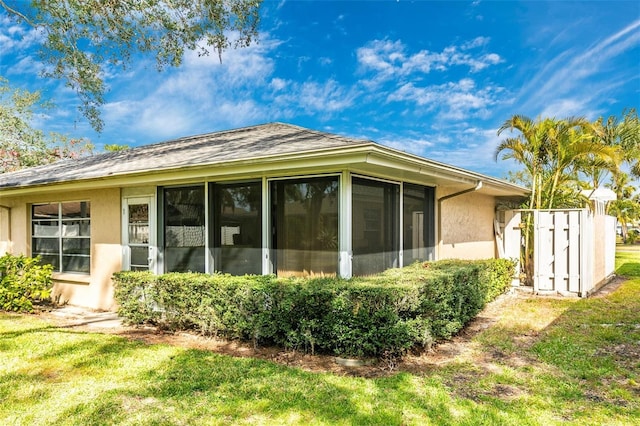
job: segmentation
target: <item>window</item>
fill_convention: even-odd
[[[352,199],[353,275],[367,275],[377,273],[386,269],[399,266],[398,258],[399,248],[399,185],[380,181],[357,178],[353,178]]]
[[[279,181],[273,181],[271,185],[272,213],[272,246],[275,251],[275,266],[278,276],[308,276],[337,275],[338,268],[338,177],[321,177]]]
[[[435,192],[434,188],[410,184],[404,184],[403,189],[403,221],[404,225],[403,234],[403,241],[404,265],[409,265],[417,261],[434,260],[435,232]]]
[[[216,271],[238,275],[262,273],[262,182],[252,182],[239,184],[212,184],[213,189],[212,208],[214,225],[212,238],[214,249],[214,267]]]
[[[90,203],[85,201],[75,202],[40,204],[32,206],[32,256],[41,256],[42,263],[53,265],[55,272],[90,273]]]
[[[191,186],[193,187],[165,188],[163,194],[164,234],[164,260],[165,272],[205,272],[205,199],[203,186]]]

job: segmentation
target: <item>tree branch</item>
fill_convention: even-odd
[[[4,0],[0,0],[0,6],[4,9],[9,13],[19,17],[20,18],[28,24],[33,27],[36,28],[39,26],[33,22],[24,14],[17,10],[10,7]]]

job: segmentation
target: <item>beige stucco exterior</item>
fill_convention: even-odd
[[[494,224],[496,201],[495,197],[474,192],[470,192],[459,196],[443,200],[439,203],[438,255],[439,259],[455,258],[464,259],[483,259],[495,257],[496,247],[494,229]],[[450,191],[440,190],[438,194],[438,198],[449,195]]]
[[[10,208],[0,210],[0,218],[2,222],[0,229],[0,246],[4,253],[31,255],[30,220],[30,206],[35,203],[75,201],[89,201],[91,205],[91,271],[90,275],[78,274],[66,274],[54,273],[54,287],[53,296],[61,302],[104,310],[114,309],[113,288],[111,277],[114,272],[121,270],[122,250],[120,243],[121,216],[120,211],[120,188],[94,190],[50,192],[42,195],[33,195],[17,197],[2,197],[2,205]]]

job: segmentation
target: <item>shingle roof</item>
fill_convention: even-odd
[[[282,123],[270,123],[262,125],[181,138],[161,143],[143,146],[122,151],[100,154],[73,160],[65,160],[50,164],[0,175],[0,188],[24,187],[34,185],[105,177],[147,171],[172,169],[185,167],[211,165],[236,160],[247,160],[281,154],[296,153],[351,146],[374,144],[370,141],[348,138]]]

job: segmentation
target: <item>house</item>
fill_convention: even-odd
[[[449,258],[488,258],[496,256],[494,225],[496,205],[503,200],[526,196],[527,188],[416,156],[369,141],[354,139],[280,123],[268,124],[183,138],[171,141],[51,164],[0,175],[0,251],[37,256],[54,266],[54,293],[68,303],[99,309],[113,309],[112,273],[122,270],[187,271],[290,275],[343,276],[369,274],[421,260]]]

